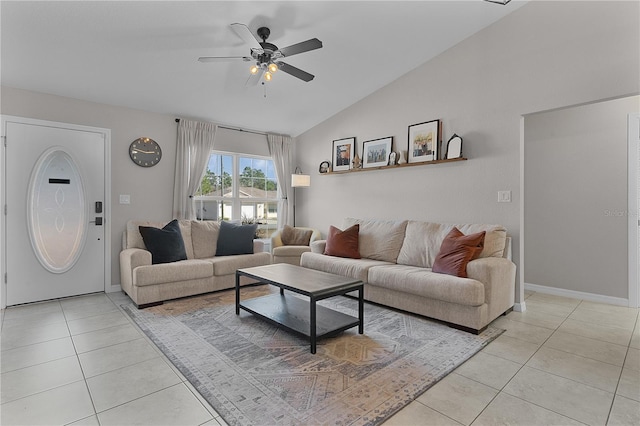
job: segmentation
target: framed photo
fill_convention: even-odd
[[[393,137],[387,137],[363,142],[363,168],[379,167],[388,165],[389,157],[391,152]]]
[[[438,160],[438,150],[440,138],[440,120],[433,120],[427,122],[415,124],[408,127],[408,162],[412,163],[430,161]]]
[[[342,171],[349,170],[354,157],[355,145],[355,136],[350,138],[346,138],[333,141],[332,152],[332,157],[333,171]]]
[[[320,163],[319,168],[319,173],[320,173],[324,174],[329,172],[330,164],[330,162],[328,161],[324,161]]]

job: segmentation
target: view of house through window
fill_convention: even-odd
[[[258,223],[257,238],[269,238],[276,229],[278,210],[277,190],[278,184],[272,159],[265,157],[257,157],[231,153],[213,152],[210,157],[206,172],[196,197],[196,211],[198,220],[233,221],[239,221],[244,224]]]

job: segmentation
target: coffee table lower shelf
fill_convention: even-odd
[[[314,339],[310,332],[313,328],[310,313],[310,301],[290,295],[273,294],[252,299],[244,300],[238,305],[241,309],[263,318],[287,329],[312,339]],[[315,339],[337,333],[360,325],[360,319],[316,304],[316,310]],[[315,350],[315,342],[311,341],[313,345]]]

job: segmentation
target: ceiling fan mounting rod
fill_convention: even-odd
[[[266,42],[270,34],[270,29],[266,27],[261,27],[257,29],[257,34],[261,39],[262,37],[263,42]]]

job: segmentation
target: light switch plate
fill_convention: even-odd
[[[510,203],[511,201],[511,191],[498,191],[498,202],[505,203]]]
[[[125,195],[121,194],[120,196],[119,194],[119,203],[122,204],[130,204],[130,195],[126,194]]]

